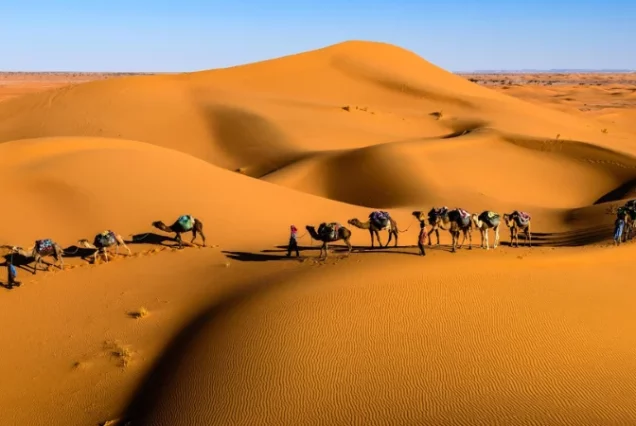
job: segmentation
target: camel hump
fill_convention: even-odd
[[[384,228],[388,226],[391,219],[389,213],[385,211],[373,211],[369,216],[369,220],[375,224],[378,228]]]
[[[40,240],[36,240],[35,245],[35,247],[38,252],[50,250],[54,247],[54,242],[50,239],[42,239]]]
[[[194,225],[195,218],[191,215],[181,215],[177,220],[177,221],[184,230],[191,230]]]
[[[470,216],[470,213],[464,209],[460,208],[456,208],[460,216],[460,217],[465,218]]]

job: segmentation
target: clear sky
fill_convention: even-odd
[[[376,0],[324,0],[320,1],[274,0],[259,2],[252,0],[152,0],[0,0],[0,71],[190,71],[236,65],[309,50],[351,39],[381,41],[399,45],[450,71],[469,71],[477,69],[620,68],[636,69],[636,0],[563,0],[545,1],[459,0],[455,1],[397,0],[391,2]]]

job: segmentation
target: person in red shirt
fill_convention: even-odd
[[[291,231],[288,248],[287,257],[291,257],[292,250],[295,250],[297,258],[298,257],[300,257],[297,240],[297,228],[293,225],[291,225],[290,229]]]

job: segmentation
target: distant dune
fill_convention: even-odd
[[[17,96],[0,102],[0,175],[6,207],[0,211],[0,254],[9,255],[11,246],[30,247],[36,239],[52,238],[67,249],[66,270],[32,275],[29,268],[18,270],[24,285],[0,296],[0,319],[13,327],[0,336],[6,359],[2,394],[10,398],[0,414],[0,424],[92,424],[128,415],[137,425],[244,424],[628,424],[636,421],[632,399],[634,387],[632,287],[625,279],[634,251],[632,244],[610,251],[615,207],[636,195],[636,132],[630,87],[610,87],[617,106],[593,109],[593,91],[552,92],[551,87],[485,87],[441,69],[409,51],[385,43],[350,41],[311,51],[242,66],[191,73],[108,78]],[[448,253],[449,232],[442,230],[442,247],[432,246],[423,259],[414,245],[420,228],[411,211],[443,206],[465,208],[471,212],[524,210],[532,214],[533,248],[510,248],[508,228],[499,229],[502,244],[493,251],[479,250],[480,232],[472,230],[473,250]],[[123,235],[135,255],[114,257],[109,264],[90,265],[74,244],[109,228]],[[354,252],[348,257],[336,252],[325,262],[316,261],[319,244],[308,236],[304,226],[336,221],[351,229]],[[203,222],[209,250],[173,249],[171,235],[151,227],[156,219],[170,224],[185,213]],[[365,221],[373,209],[389,210],[400,231],[398,247],[369,251],[370,231],[346,224],[353,217]],[[291,224],[297,225],[303,260],[284,257]],[[99,346],[124,339],[128,346]]]

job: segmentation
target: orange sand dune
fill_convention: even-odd
[[[18,265],[22,287],[0,292],[0,344],[3,348],[0,425],[85,425],[117,419],[127,413],[141,425],[222,424],[424,423],[443,424],[624,424],[634,421],[633,324],[628,304],[632,290],[626,276],[635,252],[631,244],[610,250],[615,207],[636,194],[636,134],[629,124],[629,111],[603,111],[605,115],[560,111],[485,88],[435,66],[411,52],[387,44],[355,41],[254,64],[193,73],[113,78],[24,95],[0,102],[0,180],[7,207],[0,211],[0,255],[7,255],[12,244],[28,247],[38,238],[51,238],[66,248],[65,269],[32,274],[29,265]],[[449,233],[441,231],[441,246],[428,248],[426,257],[416,257],[419,226],[410,212],[442,205],[462,207],[472,212],[525,210],[532,214],[533,247],[478,250],[479,232],[472,230],[473,250],[449,254]],[[398,246],[368,251],[369,232],[351,227],[354,253],[344,257],[340,241],[327,261],[317,261],[319,244],[306,235],[304,225],[368,217],[372,209],[389,209],[400,230]],[[73,244],[109,228],[121,234],[134,254],[95,265]],[[176,250],[170,236],[150,226],[155,219],[170,223],[184,213],[202,220],[208,248]],[[290,224],[298,226],[302,260],[285,258]],[[624,103],[632,96],[622,88],[612,88]],[[509,243],[508,229],[501,228],[501,242]],[[537,99],[560,94],[545,91]]]
[[[618,254],[604,249],[587,249],[588,253],[539,255],[523,249],[523,258],[477,254],[458,259],[441,258],[429,263],[411,256],[364,256],[362,263],[342,263],[326,271],[314,270],[286,279],[263,280],[258,287],[209,307],[177,339],[145,383],[140,398],[134,401],[128,413],[134,424],[158,426],[200,424],[430,424],[443,425],[478,424],[628,424],[636,422],[636,410],[630,397],[636,388],[632,305],[635,287],[624,280],[635,252],[632,247]],[[604,269],[603,285],[597,280],[599,263]]]

